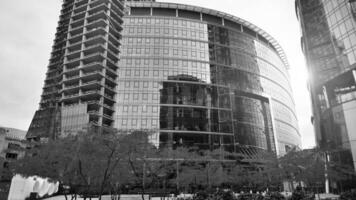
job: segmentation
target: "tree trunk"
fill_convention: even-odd
[[[145,194],[145,187],[146,186],[142,185],[141,196],[142,200],[145,200],[144,196]]]
[[[207,169],[206,176],[207,184],[207,188],[210,189],[209,175],[209,173]]]
[[[132,160],[131,159],[130,157],[128,161],[131,168],[133,172],[137,179],[140,179],[139,173],[137,172]],[[145,189],[144,185],[142,185],[142,182],[141,183],[142,188],[141,186],[141,196],[142,200],[146,200],[144,198]],[[139,181],[143,181],[141,180],[140,180]]]
[[[176,161],[176,185],[177,193],[179,193],[179,164],[177,159]]]
[[[100,188],[99,196],[98,200],[101,200],[102,199],[102,195],[106,181],[108,177],[108,173],[112,159],[112,158],[114,154],[115,150],[116,149],[112,150],[108,158],[107,162],[107,166],[106,166],[102,182]]]
[[[142,194],[142,200],[144,200],[145,185],[145,176],[146,166],[146,162],[143,163],[143,167],[142,182],[142,189],[143,187]]]

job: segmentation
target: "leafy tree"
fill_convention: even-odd
[[[319,149],[309,149],[300,151],[293,150],[280,159],[280,166],[283,171],[284,179],[290,181],[303,182],[309,186],[312,186],[325,181],[325,173],[327,173],[329,179],[336,181],[342,181],[350,179],[350,177],[354,177],[355,173],[352,167],[337,162],[331,161],[326,162],[325,159],[326,151]]]
[[[346,192],[345,192],[340,195],[340,200],[352,200],[356,199],[356,191],[354,190]]]
[[[70,187],[70,193],[73,193],[72,198],[76,198],[76,194],[87,195],[91,195],[98,194],[100,200],[102,193],[109,192],[114,176],[118,177],[116,170],[119,166],[120,162],[126,156],[124,148],[127,148],[127,144],[122,143],[127,140],[124,134],[119,134],[113,130],[102,130],[88,129],[88,131],[82,132],[76,135],[71,135],[44,143],[35,143],[23,159],[19,160],[14,167],[14,173],[20,174],[24,176],[31,176],[35,175],[48,178],[54,181],[58,181],[62,184]],[[124,176],[120,176],[122,179]]]

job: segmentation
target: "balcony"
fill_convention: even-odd
[[[119,58],[119,50],[116,50],[115,52],[111,50],[113,49],[108,46],[107,51],[109,52],[107,53],[114,57],[114,59],[112,59],[109,55],[109,59],[110,58],[113,60],[117,60],[116,61],[115,63],[119,61],[118,56]],[[116,51],[118,53],[115,53]]]
[[[99,53],[95,53],[97,54],[93,54],[83,57],[83,64],[86,65],[96,62],[103,62],[104,58],[105,58],[104,55],[105,54]]]
[[[107,13],[106,15],[105,11],[100,11],[87,18],[87,22],[90,23],[92,22],[100,19],[107,20]]]
[[[73,6],[74,2],[74,0],[70,1],[67,1],[63,3],[62,8],[65,9]]]
[[[66,75],[63,81],[64,82],[66,82],[76,80],[80,78],[80,76],[78,75],[74,75],[76,76],[72,76],[66,77]]]
[[[77,44],[77,43],[82,41],[83,36],[81,35],[79,36],[73,37],[69,39],[69,44],[72,45]]]
[[[116,85],[116,80],[108,76],[105,76],[105,77],[108,82],[108,84],[115,85]]]
[[[62,45],[65,46],[67,39],[67,37],[65,36],[61,36],[60,38],[56,38],[54,42],[54,46],[57,47]]]
[[[59,70],[56,68],[52,69],[48,69],[48,70],[46,73],[48,77],[51,73],[57,72]]]
[[[77,94],[71,94],[62,96],[61,100],[70,99],[74,99],[79,98],[79,93],[75,93]]]
[[[112,44],[118,48],[120,43],[119,42],[121,39],[121,34],[119,34],[113,35],[112,32],[111,33],[109,29],[109,40]]]
[[[60,21],[58,23],[57,30],[64,29],[62,28],[68,27],[70,20],[70,18],[71,16],[69,12],[67,15],[61,15],[60,17]]]
[[[94,74],[96,75],[97,74],[101,76],[103,76],[102,71],[101,70],[89,71],[85,72],[83,69],[83,77],[88,76],[90,76]]]
[[[117,6],[119,10],[124,10],[125,8],[124,7],[124,3],[123,5],[122,1],[112,1],[113,3],[113,5]]]
[[[112,79],[116,79],[117,75],[116,71],[114,71],[111,69],[107,67],[105,67],[106,69],[106,76],[108,76],[112,78]]]
[[[63,95],[67,97],[68,97],[72,98],[71,97],[82,94],[80,93],[79,84],[75,85],[71,85],[71,86],[66,88],[62,90],[61,89],[61,93],[65,94]]]
[[[87,4],[88,2],[88,0],[83,0],[81,1],[80,1],[76,3],[75,4],[76,9],[77,8],[82,6],[83,5]]]
[[[98,71],[96,71],[84,72],[82,77],[82,81],[85,82],[91,81],[94,80],[99,80],[104,77],[104,76],[100,70]]]
[[[96,7],[90,8],[88,11],[89,16],[93,15],[101,11],[107,12],[108,10],[108,9],[107,5],[103,4],[101,5],[100,5]]]
[[[65,74],[67,76],[73,76],[74,74],[78,74],[80,69],[83,67],[78,66],[73,68],[67,69],[62,73]]]
[[[101,115],[107,119],[112,120],[113,120],[113,117],[109,115],[105,114]]]
[[[67,15],[73,10],[72,7],[73,9],[73,4],[71,4],[67,6],[61,10],[61,14],[62,16]]]
[[[107,34],[105,29],[100,27],[98,28],[94,27],[96,28],[88,29],[87,28],[87,33],[85,33],[86,40],[93,38],[97,36],[105,36]]]
[[[74,51],[67,54],[66,56],[67,60],[66,59],[67,63],[69,62],[72,62],[74,60],[78,60],[80,58],[81,54],[81,49]]]
[[[104,107],[112,111],[116,110],[115,109],[113,105],[105,104],[104,102],[103,107]]]
[[[71,29],[73,29],[83,26],[85,21],[84,19],[80,20],[79,20],[71,23]]]
[[[52,56],[58,54],[62,54],[60,55],[64,54],[64,49],[62,48],[52,48],[52,53],[51,54]]]
[[[49,88],[57,85],[57,83],[55,82],[47,83],[45,80],[45,84],[43,88],[44,89]]]
[[[73,8],[73,13],[76,14],[82,13],[86,11],[87,9],[87,5],[83,5],[79,7],[78,7],[74,9]]]
[[[94,1],[91,1],[91,3],[89,5],[90,8],[94,8],[100,5],[105,4],[103,5],[108,5],[108,1],[106,0],[98,0]]]
[[[103,53],[105,52],[105,48],[102,44],[98,44],[94,46],[92,46],[90,47],[84,50],[83,49],[84,56],[86,56],[96,53]]]
[[[116,93],[115,86],[111,86],[107,84],[103,85],[105,86],[105,89],[109,92],[107,93],[111,93],[111,95],[115,95]]]
[[[46,97],[50,95],[56,94],[58,91],[55,90],[51,90],[53,91],[43,92],[41,96],[44,97]]]
[[[90,47],[94,45],[100,44],[104,45],[106,41],[104,37],[103,39],[103,36],[99,36],[91,38],[90,39],[85,41],[84,44],[86,48]]]
[[[104,127],[112,127],[113,121],[114,120],[108,120],[110,119],[103,118],[102,125]]]
[[[88,91],[83,91],[82,94],[82,99],[85,101],[89,101],[94,99],[92,98],[98,98],[96,97],[101,96],[101,94],[100,90],[90,90]]]
[[[46,81],[56,81],[56,80],[59,76],[56,75],[58,74],[51,76],[47,76],[45,80]]]
[[[68,47],[68,52],[71,53],[78,51],[82,50],[81,49],[81,44],[75,44],[77,45],[72,45]]]
[[[68,62],[70,62],[74,60],[79,59],[81,55],[81,52],[74,52],[76,53],[68,54],[66,57]]]
[[[105,28],[107,25],[107,21],[104,19],[98,19],[93,21],[92,21],[87,24],[87,26],[86,26],[88,31],[95,28],[97,29],[100,28],[106,29]]]
[[[62,26],[58,27],[56,32],[55,35],[56,38],[59,37],[66,35],[67,35],[68,27],[69,26]]]
[[[46,73],[47,77],[46,75],[46,80],[48,80],[52,79],[57,78],[57,77],[60,73],[59,69],[54,69],[50,70]]]
[[[85,17],[85,12],[77,14],[76,14],[72,16],[72,23],[77,22],[75,21],[83,20]]]
[[[108,45],[108,49],[112,54],[117,55],[120,53],[119,48],[114,46],[110,43]]]
[[[86,82],[83,82],[81,86],[79,87],[83,88],[81,89],[86,91],[91,90],[100,90],[102,86],[100,80],[94,79],[94,80]]]
[[[89,105],[90,106],[98,106],[98,108],[101,104],[100,105],[100,100],[92,100],[90,101],[83,101],[83,103],[85,103]]]
[[[67,85],[63,86],[63,87],[62,91],[74,89],[79,89],[80,85],[79,86],[79,82],[78,80],[76,84],[69,85],[65,86]]]
[[[53,56],[50,58],[50,62],[54,63],[57,62],[58,62],[64,57],[60,54],[56,54],[58,55]]]
[[[109,50],[107,52],[107,58],[109,59],[115,64],[119,61],[118,56],[119,55],[116,55]]]
[[[101,62],[92,62],[94,63],[90,63],[83,65],[83,69],[84,67],[86,71],[101,71],[104,67],[103,63]]]
[[[124,11],[124,9],[123,5],[121,9],[118,5],[117,7],[117,4],[113,3],[112,5],[112,9],[115,13],[116,14],[119,16],[123,16],[124,14],[123,9]]]
[[[107,63],[106,64],[108,68],[115,72],[116,75],[117,72],[116,71],[118,68],[118,66],[114,63],[108,60],[107,59]]]
[[[77,62],[73,62],[67,63],[63,66],[65,66],[64,69],[65,73],[67,71],[69,71],[76,68],[80,66],[80,61],[75,61]]]
[[[90,102],[99,101],[101,97],[100,91],[95,91],[97,92],[91,91],[93,92],[88,92],[84,93],[86,94],[82,93],[81,100],[83,102]]]
[[[121,27],[121,25],[123,22],[123,21],[120,16],[119,16],[113,12],[110,13],[110,17],[116,24],[117,22],[117,25]]]
[[[79,27],[70,31],[69,34],[70,32],[70,37],[74,37],[84,33],[84,27],[82,26],[80,27]]]
[[[52,47],[54,49],[63,49],[66,45],[66,43],[64,42],[60,42],[62,43],[54,43]]]
[[[110,34],[109,35],[109,40],[108,40],[110,44],[112,44],[114,47],[119,48],[120,44],[119,39],[118,39],[114,36]]]
[[[112,95],[104,94],[104,97],[109,100],[115,102],[114,97],[114,95]]]

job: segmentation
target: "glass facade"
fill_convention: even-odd
[[[159,3],[152,1],[90,0],[64,0],[39,108],[32,121],[27,136],[28,138],[49,137],[55,138],[60,134],[74,133],[81,130],[90,124],[128,130],[150,130],[155,133],[150,139],[158,146],[197,146],[204,149],[225,148],[229,150],[239,150],[250,154],[262,150],[275,152],[281,155],[294,146],[301,146],[288,72],[288,63],[282,50],[276,41],[261,29],[243,20],[225,13],[202,8],[179,4]]]
[[[313,112],[312,122],[315,128],[317,143],[319,147],[333,151],[331,158],[355,166],[356,156],[356,144],[354,141],[356,130],[354,124],[356,117],[356,94],[355,96],[356,65],[356,2],[351,0],[341,0],[337,1],[329,0],[297,0],[296,3],[297,14],[301,24],[303,34],[302,41],[302,48],[306,57],[310,78],[309,83],[312,100]]]
[[[130,14],[124,17],[121,51],[119,65],[114,128],[127,130],[144,129],[153,130],[156,134],[152,138],[158,146],[171,146],[192,145],[207,149],[224,147],[228,149],[236,149],[242,146],[250,152],[261,150],[268,150],[282,155],[289,149],[295,146],[300,147],[300,138],[291,90],[287,64],[280,49],[268,35],[256,27],[247,24],[242,20],[228,15],[223,16],[215,11],[194,7],[176,4],[132,2],[127,5],[130,9]]]

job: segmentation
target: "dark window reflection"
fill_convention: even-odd
[[[211,88],[207,87],[206,85],[192,84],[186,83],[168,82],[164,82],[163,85],[163,89],[161,89],[161,104],[177,104],[190,105],[205,106],[209,106],[212,104],[211,99]]]
[[[180,82],[163,82],[163,86],[160,92],[161,96],[160,103],[163,104],[174,104],[185,105],[204,106],[211,107],[230,108],[230,90],[227,88],[218,87],[214,86]]]
[[[229,86],[231,88],[237,89],[243,91],[248,91],[263,92],[263,89],[261,83],[260,78],[258,75],[243,71],[233,68],[229,67],[217,66],[212,65],[211,68],[212,82],[218,84]]]
[[[236,94],[234,100],[233,109],[234,127],[235,137],[238,143],[246,145],[251,145],[264,149],[276,150],[275,149],[273,130],[270,106],[267,99],[259,97],[255,95],[245,94],[239,94],[236,90]]]
[[[174,148],[181,147],[196,147],[199,149],[209,149],[211,150],[223,148],[228,151],[233,151],[234,149],[233,145],[231,145],[233,140],[233,136],[231,135],[225,135],[203,134],[188,133],[174,132],[162,132],[160,135],[160,143],[161,147],[165,146],[165,147],[169,146]]]
[[[165,130],[195,131],[218,132],[232,133],[231,115],[230,111],[214,110],[202,108],[180,107],[175,107],[161,106],[160,113],[160,129]]]

